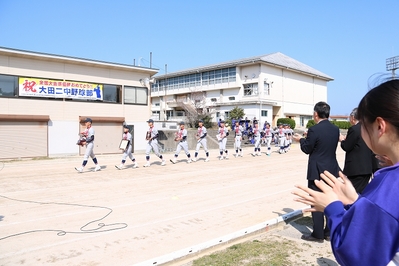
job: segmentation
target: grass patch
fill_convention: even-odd
[[[300,250],[295,245],[295,244],[287,240],[269,240],[265,241],[258,241],[260,240],[249,241],[231,246],[225,250],[213,253],[213,254],[203,257],[193,261],[193,266],[243,266],[241,265],[250,266],[260,266],[264,265],[271,266],[292,265],[292,263],[289,259],[290,255]]]

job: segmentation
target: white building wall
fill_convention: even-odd
[[[240,90],[238,88],[235,88],[231,89],[224,89],[222,93],[223,93],[222,102],[225,103],[230,102],[237,101],[239,97],[238,96]],[[235,100],[230,100],[229,97],[235,97]]]
[[[207,105],[211,105],[214,103],[210,100],[213,98],[216,98],[216,102],[220,103],[221,102],[220,99],[220,90],[214,90],[210,91],[207,91],[206,94],[206,100],[205,100]]]
[[[76,143],[79,137],[78,135],[79,131],[79,123],[76,123],[76,121],[68,121],[50,120],[48,124],[48,151],[49,157],[53,157],[57,155],[74,155],[79,154],[79,147]]]

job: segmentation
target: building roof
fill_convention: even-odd
[[[97,60],[88,59],[76,57],[59,55],[46,53],[37,52],[8,48],[4,47],[0,47],[0,54],[13,55],[22,57],[33,58],[45,58],[48,60],[72,62],[88,65],[99,66],[129,70],[134,70],[140,72],[146,72],[152,75],[156,74],[160,70],[156,69],[143,67],[125,64],[115,63]]]
[[[251,64],[258,63],[263,63],[271,65],[279,68],[288,69],[295,72],[299,72],[308,75],[320,78],[329,81],[333,80],[333,78],[322,72],[317,70],[286,55],[280,52],[277,52],[261,56],[258,56],[241,59],[210,65],[188,69],[182,71],[167,73],[169,74],[159,75],[155,76],[156,79],[162,79],[168,77],[172,77],[190,74],[206,71],[223,68],[232,67]]]

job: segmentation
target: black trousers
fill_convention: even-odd
[[[325,220],[325,216],[323,212],[312,212],[313,228],[312,236],[319,239],[325,239],[323,238],[330,235],[330,230],[327,223],[327,217]],[[321,191],[315,184],[314,180],[308,180],[308,188],[313,189],[311,190]]]
[[[370,181],[371,175],[372,174],[366,174],[366,175],[348,176],[348,178],[351,182],[355,189],[357,193],[361,194]]]

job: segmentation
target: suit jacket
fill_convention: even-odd
[[[346,152],[345,159],[345,163],[343,173],[347,176],[353,176],[371,174],[373,173],[373,167],[374,155],[370,149],[369,149],[364,141],[361,136],[361,127],[360,122],[348,129],[347,135],[345,140],[341,142],[341,148]]]
[[[326,170],[337,177],[340,170],[336,157],[336,151],[340,134],[339,132],[339,128],[327,120],[322,120],[317,124],[309,128],[306,139],[302,138],[300,141],[300,145],[301,149],[304,153],[309,155],[308,163],[307,178],[309,180],[320,180],[320,174]]]

